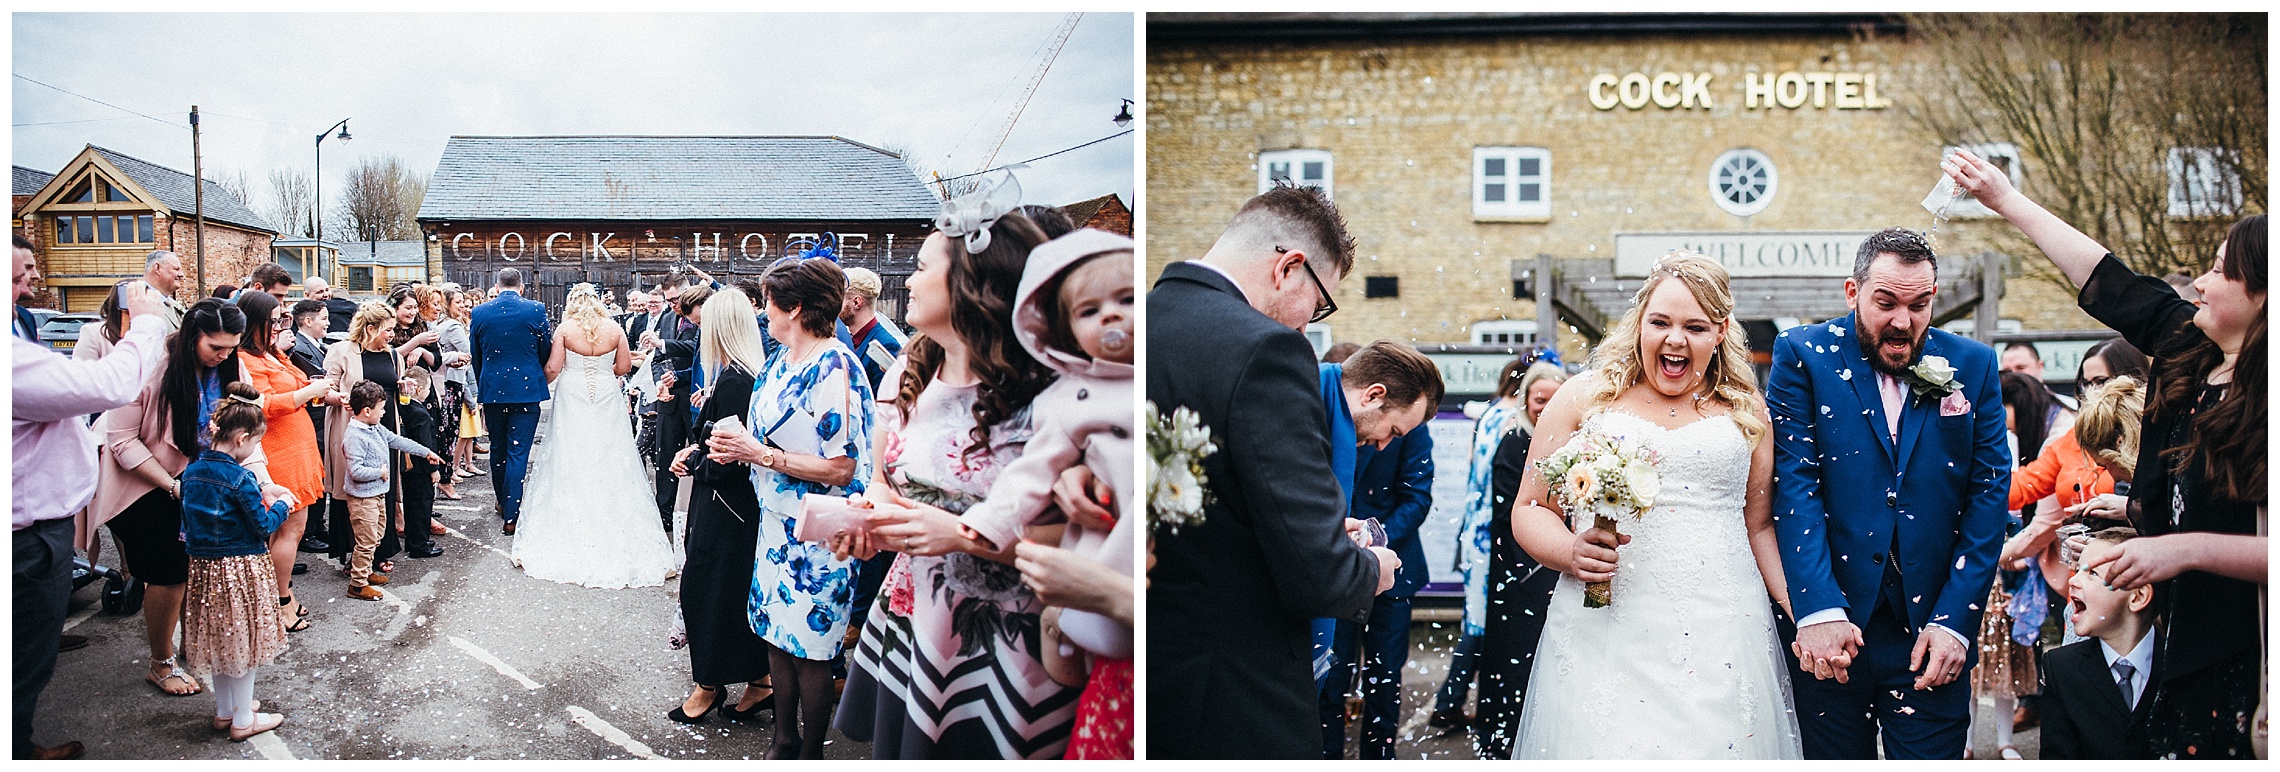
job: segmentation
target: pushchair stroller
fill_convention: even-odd
[[[93,564],[85,558],[74,556],[72,571],[72,588],[74,592],[98,580],[103,582],[100,606],[104,613],[123,616],[138,612],[142,603],[145,584],[138,579],[131,579],[117,569]]]

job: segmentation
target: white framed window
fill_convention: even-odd
[[[1263,194],[1274,185],[1277,180],[1286,180],[1300,187],[1319,187],[1326,198],[1332,197],[1334,171],[1332,154],[1326,150],[1295,149],[1260,152],[1256,166],[1258,173],[1258,191]]]
[[[1546,149],[1534,147],[1479,147],[1474,149],[1472,194],[1474,217],[1550,217],[1551,152]]]
[[[2000,142],[1944,147],[1941,155],[1943,159],[1955,150],[1966,150],[1996,166],[2005,172],[2013,188],[2020,189],[2023,180],[2019,149],[2014,143]],[[1959,192],[1948,206],[1948,217],[1953,218],[1990,218],[1999,216],[1967,192]]]
[[[1756,149],[1740,148],[1722,153],[1712,165],[1708,178],[1708,189],[1715,203],[1723,210],[1733,215],[1747,217],[1763,211],[1770,203],[1778,188],[1778,174],[1769,157]]]
[[[1318,360],[1333,345],[1332,328],[1328,323],[1316,322],[1311,322],[1303,329],[1303,334],[1313,347],[1315,356]]]
[[[2241,183],[2237,173],[2236,154],[2227,150],[2203,147],[2181,147],[2168,150],[2166,161],[2168,176],[2168,214],[2174,217],[2226,216],[2236,214],[2243,203]]]
[[[1538,323],[1533,320],[1506,320],[1477,321],[1471,328],[1472,343],[1476,345],[1507,345],[1526,348],[1535,347],[1537,340]]]

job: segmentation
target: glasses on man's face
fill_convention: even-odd
[[[282,316],[272,320],[272,330],[281,330],[291,328],[293,321],[291,317],[286,317]]]
[[[1302,260],[1301,265],[1318,290],[1319,300],[1308,323],[1318,323],[1332,315],[1338,310],[1336,303],[1328,291],[1325,283],[1320,280],[1318,274],[1311,269],[1310,260]],[[1289,249],[1278,246],[1272,247],[1277,254],[1287,254]]]

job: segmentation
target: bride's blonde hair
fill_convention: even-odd
[[[1754,447],[1767,427],[1755,410],[1756,386],[1745,332],[1731,320],[1735,305],[1728,272],[1717,262],[1697,252],[1674,250],[1658,261],[1634,297],[1631,306],[1593,351],[1586,370],[1596,374],[1586,395],[1585,416],[1600,411],[1643,378],[1645,356],[1638,346],[1645,302],[1665,280],[1679,279],[1711,319],[1725,328],[1704,372],[1707,395],[1726,405],[1749,445]]]
[[[581,283],[574,286],[568,297],[564,314],[565,321],[574,320],[581,322],[585,327],[589,343],[599,345],[602,330],[612,326],[612,320],[593,285],[589,283]]]

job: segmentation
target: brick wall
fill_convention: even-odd
[[[270,234],[248,231],[208,221],[204,230],[205,279],[203,286],[193,287],[198,281],[197,250],[198,238],[195,218],[183,216],[171,218],[161,215],[157,222],[159,248],[176,252],[183,257],[185,274],[177,299],[187,303],[209,295],[214,287],[221,284],[238,285],[259,264],[272,261],[271,243],[274,237]],[[138,264],[134,271],[141,272]]]
[[[1931,216],[1917,204],[1936,179],[1939,148],[1914,128],[1906,114],[1910,76],[1929,65],[1902,40],[1754,36],[1612,36],[1604,37],[1465,37],[1338,41],[1150,44],[1148,52],[1148,270],[1203,254],[1239,204],[1257,192],[1257,153],[1302,147],[1333,152],[1333,193],[1358,243],[1357,268],[1335,293],[1341,310],[1330,322],[1336,340],[1466,341],[1475,321],[1534,318],[1533,302],[1511,299],[1510,261],[1544,254],[1573,258],[1610,258],[1618,232],[1849,230],[1931,226]],[[1480,222],[1472,217],[1472,150],[1484,146],[1534,146],[1552,151],[1551,217],[1532,222]],[[1743,109],[1745,77],[1792,71],[1876,72],[1888,110]],[[1596,109],[1586,91],[1594,75],[1711,73],[1711,109]],[[1717,208],[1708,191],[1709,168],[1720,153],[1743,146],[1767,153],[1779,172],[1779,191],[1764,212],[1742,219]],[[2013,277],[2002,312],[2034,329],[2095,327],[2055,284]],[[1955,220],[1940,229],[1944,255],[2001,248],[2041,264],[2000,221]],[[1364,299],[1360,276],[1400,276],[1400,298]],[[1580,336],[1567,335],[1562,349],[1580,354]]]

